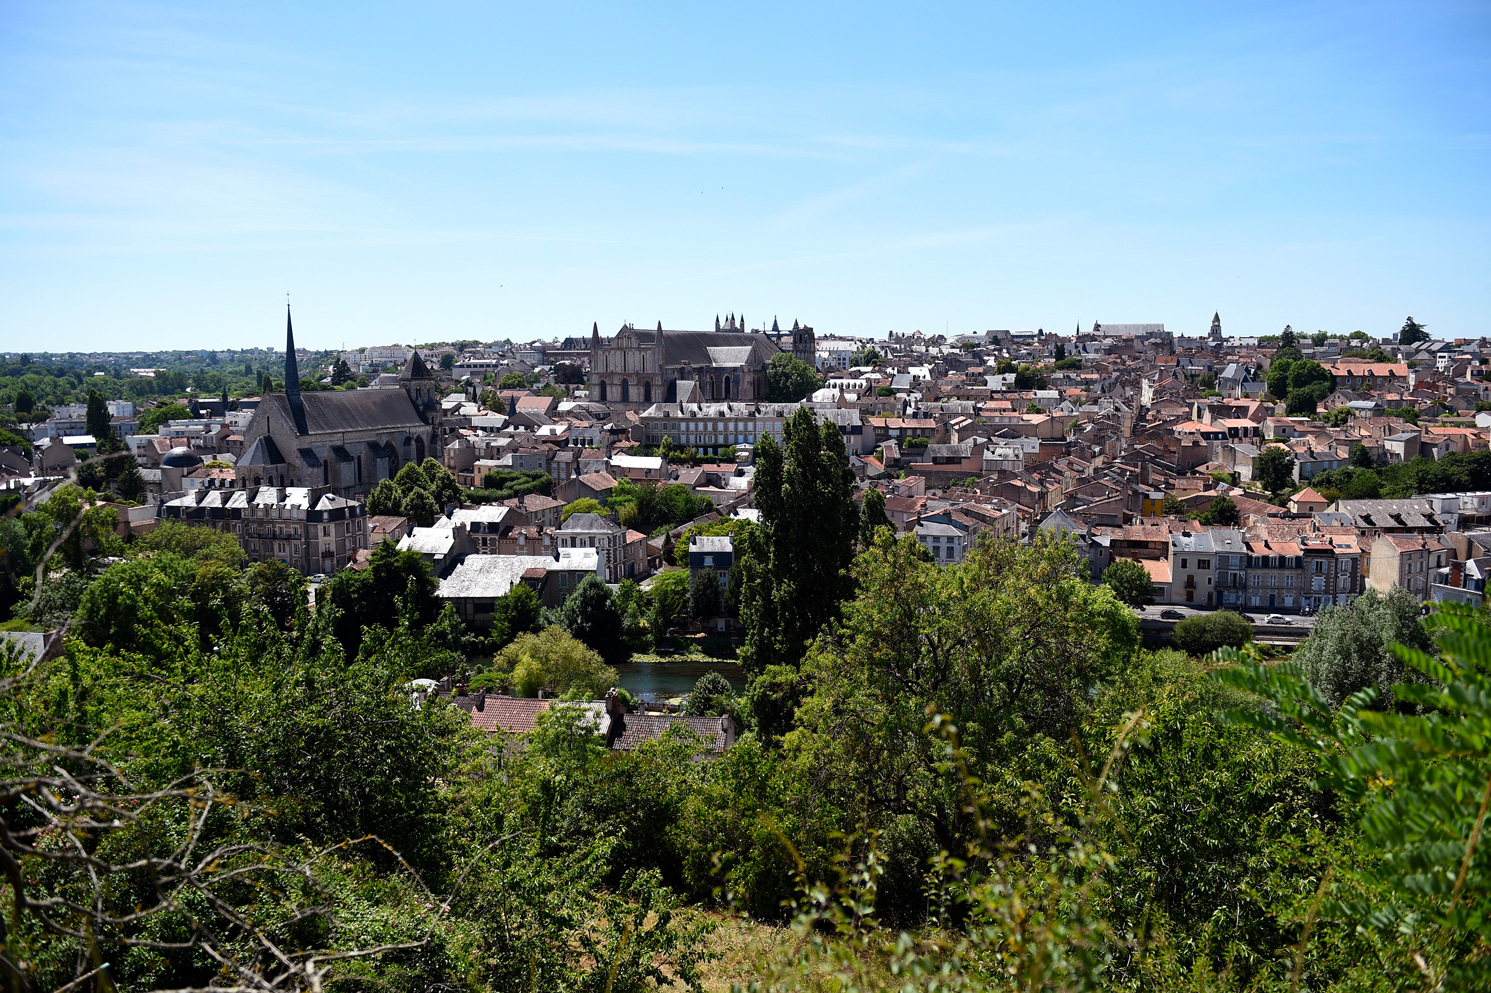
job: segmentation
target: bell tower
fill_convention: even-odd
[[[808,363],[816,369],[816,341],[813,327],[800,325],[795,319],[792,330],[792,354],[797,358]]]

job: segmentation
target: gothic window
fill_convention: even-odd
[[[668,383],[665,398],[665,402],[669,403],[673,403],[677,401],[677,379],[670,379]]]
[[[734,374],[734,392],[736,399],[740,398],[741,379],[739,373]]]
[[[730,378],[727,374],[723,379],[723,398],[728,400],[730,397],[730,387],[731,383]]]
[[[426,456],[426,449],[423,437],[416,437],[415,442],[415,457],[417,462],[422,462]]]
[[[629,390],[629,380],[624,378],[621,383],[621,402],[625,403],[630,401]]]
[[[607,402],[608,398],[607,384],[603,379],[600,384],[600,396],[599,398],[601,402]]]
[[[649,381],[643,383],[643,401],[650,405],[652,402],[652,391],[651,382]]]

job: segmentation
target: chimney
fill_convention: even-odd
[[[485,705],[487,692],[484,686],[477,695],[475,705],[475,710],[483,713]]]

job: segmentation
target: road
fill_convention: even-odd
[[[1262,622],[1271,611],[1255,608],[1243,612],[1243,616],[1253,624],[1256,630],[1266,631],[1274,633],[1292,633],[1301,639],[1307,636],[1318,619],[1317,615],[1281,614],[1289,621],[1285,625],[1269,625]],[[1179,605],[1154,605],[1135,612],[1141,616],[1142,620],[1154,624],[1165,624],[1172,625],[1185,617],[1210,613],[1214,611]],[[1182,615],[1182,618],[1161,618],[1161,611],[1174,611]]]

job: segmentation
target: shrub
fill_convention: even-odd
[[[1203,656],[1225,646],[1240,647],[1252,638],[1252,628],[1248,621],[1238,614],[1227,610],[1219,610],[1211,613],[1194,615],[1179,622],[1173,631],[1173,640],[1177,646],[1192,656]]]

